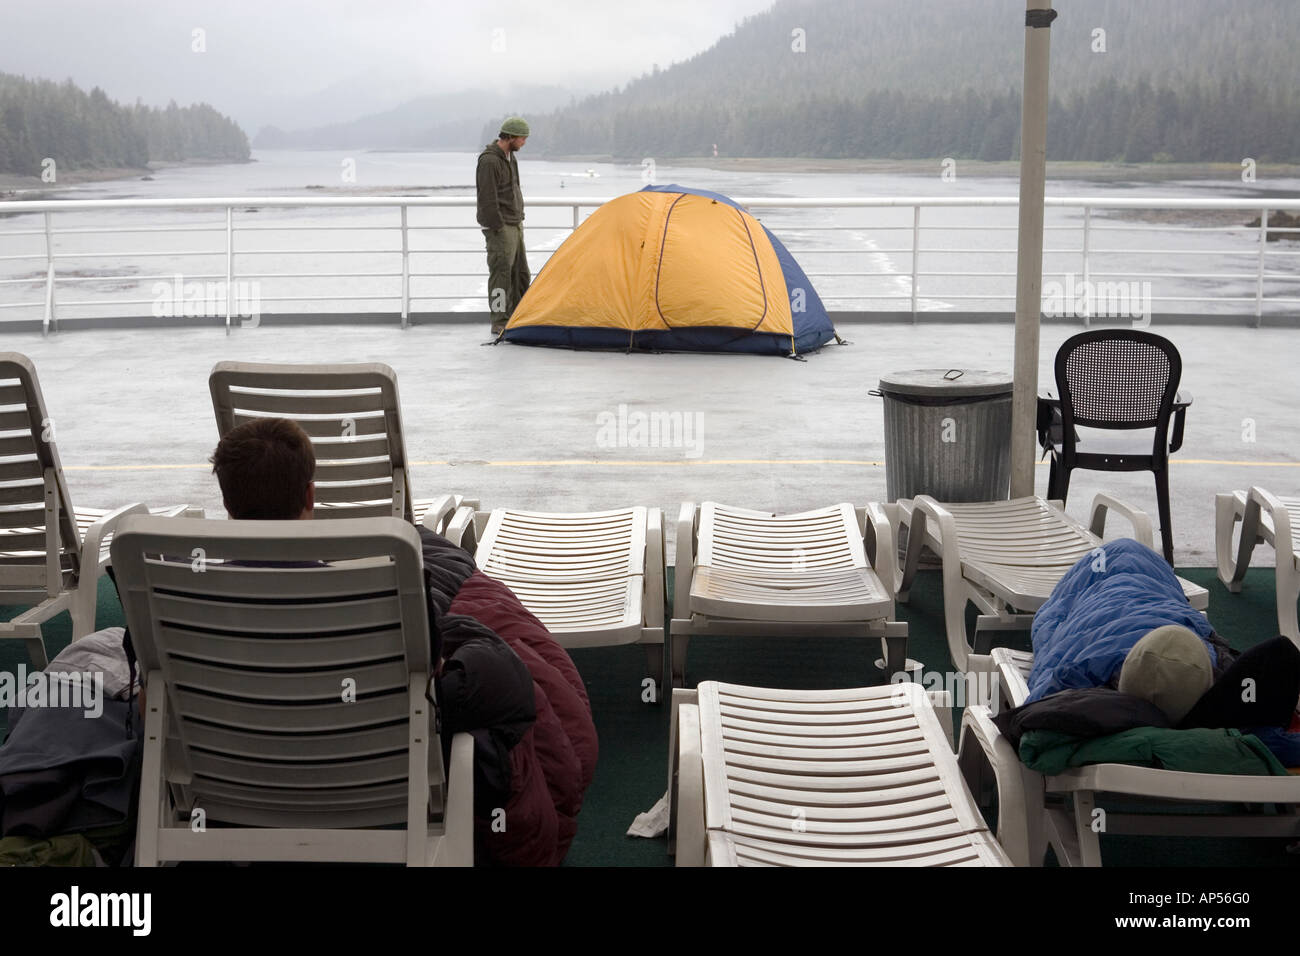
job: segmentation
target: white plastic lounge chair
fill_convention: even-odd
[[[1009,859],[993,839],[963,781],[947,734],[926,693],[915,682],[850,690],[801,691],[743,687],[706,681],[695,691],[675,690],[669,777],[671,801],[669,838],[679,865],[872,865],[895,866],[1009,865]]]
[[[34,667],[44,668],[48,661],[40,626],[63,611],[70,612],[73,640],[94,631],[99,577],[108,560],[108,546],[118,522],[127,514],[149,512],[144,504],[132,504],[111,511],[73,508],[67,489],[54,436],[54,423],[46,407],[34,365],[27,356],[9,351],[0,356],[0,605],[35,605],[0,626],[0,637],[25,641]],[[181,506],[160,512],[171,515],[190,510]]]
[[[789,635],[875,637],[882,639],[886,672],[892,675],[914,665],[906,661],[907,624],[894,621],[895,548],[893,530],[885,508],[873,503],[857,511],[847,503],[804,513],[783,515],[740,509],[709,502],[699,505],[683,503],[678,520],[670,656],[674,686],[684,686],[687,645],[690,635]]]
[[[338,521],[210,521],[133,516],[124,521],[112,548],[118,586],[146,692],[145,743],[136,854],[137,866],[184,860],[402,862],[408,865],[472,865],[472,738],[459,733],[452,743],[449,785],[428,692],[432,667],[420,542],[413,526],[392,517]]]
[[[264,416],[293,419],[311,438],[317,458],[315,518],[393,516],[420,523],[431,509],[445,520],[462,501],[460,497],[412,500],[395,371],[383,363],[314,365],[219,362],[208,380],[219,432],[223,436],[236,425]]]
[[[648,673],[654,682],[653,697],[656,702],[663,686],[664,622],[664,552],[662,512],[657,508],[638,507],[594,513],[540,513],[498,509],[486,514],[462,505],[447,526],[446,537],[475,555],[478,569],[504,583],[566,649],[638,643],[646,646]]]
[[[1099,833],[1293,838],[1300,837],[1300,778],[1194,773],[1112,763],[1072,768],[1058,775],[1045,776],[1026,767],[993,722],[988,706],[974,705],[964,709],[958,760],[976,793],[981,792],[984,769],[992,764],[998,796],[997,839],[1017,866],[1042,866],[1049,844],[1061,866],[1101,866]],[[1004,692],[1014,706],[1022,703],[1027,695],[1019,663],[997,648],[992,654]],[[1122,797],[1123,807],[1099,807],[1099,797]]]
[[[1046,602],[1056,584],[1080,558],[1101,546],[1108,512],[1114,511],[1130,519],[1137,541],[1153,547],[1152,525],[1149,516],[1104,494],[1095,497],[1088,530],[1065,514],[1061,504],[1034,497],[994,502],[941,504],[924,495],[899,502],[902,526],[909,528],[908,550],[898,587],[898,598],[905,603],[916,573],[923,544],[941,558],[946,629],[950,654],[957,669],[963,672],[987,668],[987,660],[972,669],[969,659],[972,655],[988,656],[992,632],[1029,629],[1035,611]],[[1185,594],[1194,608],[1204,611],[1208,606],[1208,590],[1180,578]],[[980,610],[974,635],[968,638],[964,611],[969,600]]]
[[[1293,533],[1293,529],[1300,526],[1300,497],[1278,497],[1259,487],[1253,487],[1247,492],[1240,491],[1216,495],[1216,544],[1218,577],[1232,593],[1239,593],[1254,549],[1257,544],[1266,542],[1276,550],[1276,595],[1279,632],[1300,645],[1300,624],[1297,619],[1297,601],[1300,596],[1300,542]],[[1232,546],[1233,532],[1237,521],[1243,524],[1235,561]]]

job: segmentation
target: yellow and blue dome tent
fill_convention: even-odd
[[[803,270],[776,237],[732,200],[714,192],[666,184],[624,195],[601,206],[557,249],[523,297],[502,335],[506,342],[576,348],[670,351],[726,351],[794,355],[814,350],[837,337],[828,314]]]

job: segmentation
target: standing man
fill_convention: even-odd
[[[485,235],[489,273],[488,291],[492,322],[492,335],[498,335],[505,330],[506,324],[530,284],[530,274],[526,259],[522,226],[524,211],[517,162],[514,155],[524,144],[530,132],[528,124],[521,117],[512,117],[503,122],[497,141],[486,146],[478,158],[476,179],[477,191],[477,219]]]

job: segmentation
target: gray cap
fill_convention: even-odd
[[[1144,699],[1156,705],[1169,719],[1171,726],[1177,726],[1213,684],[1213,673],[1209,654],[1202,640],[1192,630],[1176,625],[1167,625],[1152,630],[1136,643],[1126,657],[1120,674],[1119,691]]]

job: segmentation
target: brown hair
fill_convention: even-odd
[[[258,418],[241,424],[232,429],[221,439],[210,460],[222,491],[226,508],[232,519],[298,519],[306,507],[315,470],[316,460],[310,438],[296,422],[280,418]]]

